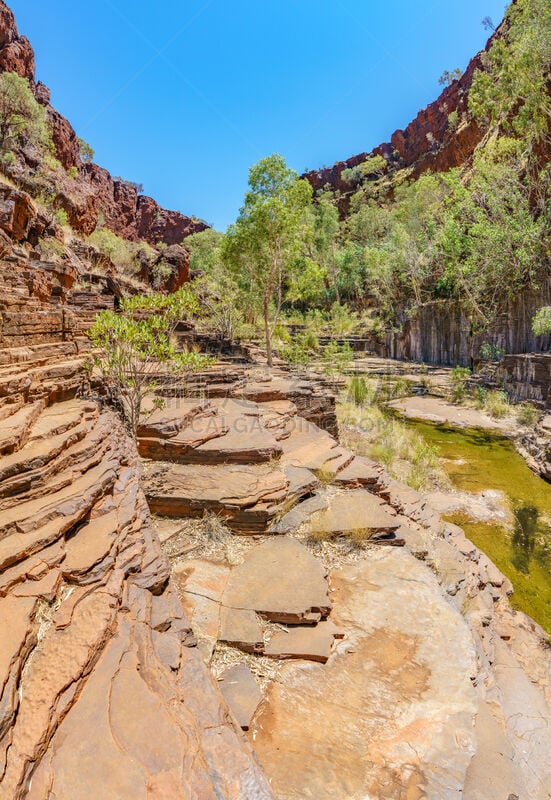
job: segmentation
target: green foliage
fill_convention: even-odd
[[[159,372],[179,378],[212,362],[207,357],[195,352],[177,352],[171,341],[175,327],[179,320],[197,312],[197,300],[189,290],[185,288],[167,297],[160,295],[137,296],[123,299],[121,306],[122,314],[104,310],[98,314],[88,334],[96,351],[90,366],[96,369],[113,402],[119,407],[131,431],[135,435],[139,424],[140,412],[145,397],[157,388]],[[147,316],[138,319],[145,311]]]
[[[160,261],[156,262],[151,266],[150,271],[153,278],[152,284],[155,289],[160,289],[168,278],[172,275],[173,271],[170,265],[162,257]]]
[[[95,153],[92,147],[83,139],[79,137],[78,142],[80,156],[82,160],[85,164],[92,163],[94,159]]]
[[[11,72],[5,72],[0,75],[0,154],[9,163],[13,163],[15,157],[12,151],[23,145],[31,145],[37,147],[43,154],[53,150],[53,145],[50,127],[47,122],[46,109],[37,102],[30,87],[28,79]]]
[[[77,167],[75,166],[71,166],[67,171],[68,176],[73,180],[77,179],[79,175],[79,171]]]
[[[466,395],[467,383],[471,376],[471,370],[458,365],[453,368],[450,375],[451,383],[451,400],[456,403],[461,402]]]
[[[546,335],[551,333],[551,306],[539,308],[532,321],[532,329],[535,335],[538,336]]]
[[[370,392],[365,379],[363,376],[353,376],[350,380],[349,384],[348,395],[349,398],[356,406],[363,406],[370,396]]]
[[[58,209],[55,213],[55,219],[57,223],[63,227],[68,225],[68,217],[67,212],[63,209]]]
[[[505,350],[494,343],[487,342],[482,344],[479,349],[479,357],[481,361],[492,362],[501,361],[505,355]]]
[[[332,333],[338,336],[342,336],[352,333],[355,329],[358,323],[358,315],[354,312],[346,305],[336,302],[330,307],[329,328]]]
[[[459,80],[463,74],[461,69],[457,68],[451,71],[445,70],[440,77],[438,81],[440,85],[448,86],[452,84],[455,80]]]
[[[297,261],[304,253],[304,243],[309,237],[311,224],[307,216],[312,197],[312,188],[308,182],[300,179],[295,171],[289,169],[281,156],[274,155],[260,161],[249,171],[249,188],[237,222],[230,226],[222,244],[222,257],[251,304],[256,306],[263,316],[268,365],[272,365],[272,335],[281,312],[285,281]]]
[[[111,259],[116,266],[123,272],[127,274],[133,274],[139,269],[140,265],[138,259],[139,252],[147,247],[144,243],[135,243],[126,241],[107,228],[98,228],[88,238],[88,242]]]
[[[528,140],[540,140],[548,135],[551,112],[551,100],[548,90],[551,59],[551,6],[547,0],[519,0],[509,6],[506,15],[506,30],[502,36],[496,38],[484,59],[484,70],[479,70],[475,75],[469,98],[470,110],[480,120],[512,131]]]
[[[453,110],[448,116],[448,126],[451,132],[455,132],[458,127],[459,123],[459,114],[457,110]]]
[[[334,378],[343,373],[354,359],[354,354],[348,342],[341,344],[333,340],[323,350],[322,360],[324,371],[329,376]]]

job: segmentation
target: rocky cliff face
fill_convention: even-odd
[[[427,171],[442,172],[464,164],[471,156],[483,137],[484,133],[468,111],[469,92],[475,71],[482,68],[482,53],[478,53],[471,61],[461,78],[444,89],[438,99],[419,112],[416,118],[403,130],[395,131],[388,142],[375,147],[372,151],[362,153],[336,163],[331,167],[309,172],[304,175],[316,191],[326,188],[340,192],[343,196],[342,207],[346,210],[346,198],[352,193],[350,184],[342,179],[342,171],[357,166],[373,156],[383,156],[387,161],[390,174],[403,169],[410,169],[410,177],[415,178]],[[457,123],[452,125],[449,120],[450,114],[457,114]],[[493,40],[493,36],[485,47],[487,51]],[[499,28],[495,35],[499,35]]]
[[[434,301],[421,306],[413,316],[407,317],[404,312],[401,330],[387,331],[384,354],[392,358],[403,359],[454,366],[458,364],[471,367],[479,358],[480,347],[486,343],[494,344],[508,354],[520,354],[534,352],[548,351],[551,345],[551,336],[535,336],[531,328],[532,319],[539,308],[551,304],[551,280],[547,280],[539,288],[520,292],[516,298],[508,303],[506,310],[486,332],[474,333],[472,323],[458,304],[441,301]]]
[[[154,246],[160,243],[179,244],[187,235],[204,230],[208,225],[177,212],[163,209],[152,198],[139,195],[134,186],[114,178],[105,170],[94,164],[84,164],[80,156],[78,138],[71,124],[50,104],[50,92],[44,84],[36,81],[34,52],[28,38],[19,34],[13,13],[4,2],[0,0],[0,71],[14,72],[28,79],[38,102],[46,107],[53,130],[53,136],[57,157],[65,169],[77,168],[78,178],[71,187],[71,191],[60,195],[56,202],[58,207],[64,208],[74,229],[86,235],[94,231],[101,214],[106,226],[122,237],[132,241],[143,240]]]

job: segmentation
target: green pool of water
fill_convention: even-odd
[[[512,605],[528,614],[551,634],[551,485],[533,473],[508,439],[477,429],[460,429],[417,421],[408,421],[429,443],[438,447],[443,466],[455,487],[468,492],[478,492],[484,489],[502,490],[509,499],[515,520],[513,531],[497,525],[475,522],[456,516],[447,517],[451,521],[461,525],[469,539],[488,555],[513,584],[515,591],[511,599]]]

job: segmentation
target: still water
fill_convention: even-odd
[[[407,421],[408,426],[415,428],[431,444],[437,446],[445,469],[455,487],[468,492],[478,492],[484,489],[502,490],[508,498],[514,517],[514,527],[510,531],[498,525],[470,521],[464,517],[450,516],[449,520],[461,525],[469,539],[485,553],[511,581],[515,590],[511,600],[512,605],[528,614],[551,634],[551,485],[533,473],[508,439],[477,429],[459,429],[417,421]]]

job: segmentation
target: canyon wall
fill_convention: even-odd
[[[13,13],[4,2],[0,0],[0,71],[14,72],[28,79],[38,102],[45,107],[52,127],[56,155],[65,170],[76,169],[79,177],[68,185],[68,190],[59,194],[55,202],[56,207],[64,209],[74,230],[88,236],[95,229],[100,219],[105,226],[129,241],[143,240],[154,246],[160,243],[179,244],[186,236],[207,229],[206,223],[175,211],[169,211],[159,206],[152,198],[140,195],[131,183],[112,177],[108,171],[94,164],[83,163],[80,153],[78,137],[70,123],[51,105],[49,89],[42,83],[36,81],[34,51],[28,39],[19,34]]]
[[[538,289],[522,291],[508,305],[507,310],[487,332],[474,334],[472,323],[458,305],[444,301],[427,303],[418,310],[414,316],[407,318],[404,314],[402,330],[388,331],[386,335],[386,352],[388,356],[399,360],[406,359],[435,364],[470,366],[479,359],[480,347],[485,343],[492,343],[509,354],[519,354],[549,350],[551,346],[551,336],[534,336],[531,325],[534,314],[539,308],[551,304],[551,278]]]
[[[348,198],[356,191],[342,177],[342,171],[357,166],[374,156],[383,156],[387,162],[389,175],[399,170],[410,168],[410,178],[416,178],[427,171],[442,172],[465,164],[483,138],[484,132],[470,114],[468,106],[469,93],[476,70],[482,68],[483,51],[474,57],[461,77],[445,88],[437,99],[419,112],[415,119],[403,130],[395,131],[388,142],[379,145],[369,152],[364,152],[324,168],[308,172],[304,176],[316,191],[327,188],[341,193],[341,209],[346,210]],[[451,126],[449,116],[453,113],[457,113],[457,124]],[[494,36],[487,42],[486,51],[493,41]],[[499,35],[500,27],[493,36]]]

